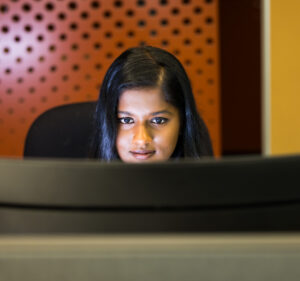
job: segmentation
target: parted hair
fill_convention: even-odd
[[[197,111],[195,101],[193,95],[190,81],[182,65],[176,57],[163,49],[149,46],[142,46],[128,49],[119,56],[116,59],[109,68],[105,76],[101,87],[94,117],[94,133],[91,144],[91,157],[100,159],[104,161],[111,161],[120,159],[116,147],[116,141],[118,126],[117,112],[120,95],[126,90],[131,89],[160,88],[166,101],[174,106],[179,110],[180,118],[180,131],[176,147],[171,158],[199,158],[205,156],[212,156],[213,152],[211,142],[207,128],[203,120]]]

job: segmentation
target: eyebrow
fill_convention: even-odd
[[[129,112],[125,111],[118,111],[118,114],[131,115],[133,115]]]
[[[162,114],[166,114],[173,115],[173,113],[167,110],[163,110],[159,111],[151,113],[152,116],[156,116]],[[118,114],[120,114],[132,116],[133,115],[129,112],[125,111],[118,111]]]
[[[163,110],[161,111],[155,112],[150,115],[154,116],[162,114],[167,114],[172,115],[172,112],[171,112],[167,110]]]

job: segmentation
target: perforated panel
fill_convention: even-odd
[[[218,45],[217,0],[128,0],[102,1],[79,0],[67,1],[1,0],[0,5],[0,155],[21,156],[23,152],[24,142],[29,127],[38,116],[49,108],[67,103],[96,100],[101,82],[108,67],[119,54],[129,47],[146,44],[164,48],[177,56],[186,69],[191,80],[197,105],[209,128],[216,154],[220,154],[219,98],[218,87]]]

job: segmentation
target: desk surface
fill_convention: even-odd
[[[300,234],[292,234],[228,235],[133,235],[69,236],[0,236],[0,280],[73,280],[134,280],[193,280],[270,280],[274,281],[291,280],[299,280],[300,274]]]

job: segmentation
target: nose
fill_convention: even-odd
[[[135,145],[142,146],[140,147],[146,146],[151,143],[152,139],[151,133],[149,129],[150,128],[147,128],[146,124],[141,124],[136,127],[136,130],[134,134],[133,141]]]

